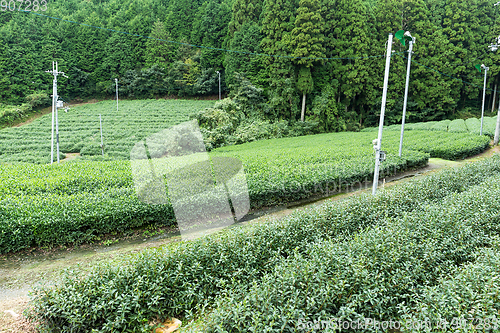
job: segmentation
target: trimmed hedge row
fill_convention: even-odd
[[[130,163],[126,161],[109,161],[105,162],[67,162],[63,164],[47,166],[24,164],[3,166],[0,171],[0,253],[15,251],[32,246],[60,245],[82,240],[88,241],[97,235],[114,230],[123,230],[148,224],[171,225],[175,223],[171,205],[152,206],[140,202],[134,190]],[[353,186],[365,186],[372,181],[374,163],[371,133],[336,133],[294,138],[262,141],[215,150],[209,155],[213,158],[228,157],[241,159],[246,175],[251,207],[256,208],[296,201],[316,195],[332,195]],[[478,153],[487,147],[488,138],[468,135],[437,132],[425,132],[413,131],[406,134],[407,149],[402,158],[397,157],[399,138],[398,132],[387,133],[384,140],[389,156],[381,167],[381,177],[425,165],[429,156],[424,150],[433,156],[458,158]]]
[[[13,252],[32,246],[62,245],[72,243],[78,244],[92,241],[97,235],[117,231],[121,232],[137,227],[154,223],[161,225],[174,225],[174,212],[170,205],[149,205],[140,201],[133,189],[112,189],[94,193],[84,192],[72,195],[47,194],[34,196],[9,196],[2,199],[0,207],[0,253]]]
[[[468,328],[472,332],[471,325],[479,331],[485,330],[489,331],[496,327],[495,331],[500,325],[500,243],[500,239],[497,237],[492,240],[492,248],[482,249],[476,253],[474,262],[459,268],[453,276],[441,278],[437,284],[433,286],[425,287],[422,292],[414,296],[409,306],[403,307],[403,318],[407,320],[420,321],[427,320],[433,323],[442,323],[441,328],[446,322],[448,328],[463,326],[465,332]],[[435,326],[424,331],[428,332],[438,331]]]
[[[188,319],[205,306],[211,306],[216,298],[231,290],[250,285],[260,280],[262,276],[273,271],[275,266],[285,259],[310,251],[312,243],[320,242],[326,239],[347,240],[356,232],[395,219],[404,219],[409,212],[424,211],[426,206],[455,193],[462,192],[483,181],[491,175],[500,173],[500,157],[496,157],[400,185],[382,192],[376,196],[362,195],[338,202],[331,202],[303,212],[296,212],[287,218],[263,224],[250,226],[244,229],[234,228],[221,233],[190,242],[183,242],[160,249],[153,249],[116,263],[97,267],[84,277],[78,270],[67,273],[58,287],[36,289],[33,295],[33,309],[32,317],[42,322],[55,331],[89,331],[97,329],[103,332],[115,330],[149,330],[147,323],[152,318],[174,316]]]
[[[232,332],[236,331],[255,332],[294,332],[300,329],[298,322],[313,322],[318,320],[347,321],[365,321],[371,319],[386,321],[400,319],[400,304],[408,304],[414,295],[419,295],[424,287],[435,285],[438,278],[455,272],[460,265],[474,260],[476,251],[491,244],[491,236],[500,234],[500,176],[496,175],[464,193],[451,195],[438,204],[428,205],[398,218],[389,218],[373,228],[355,235],[352,239],[344,242],[328,240],[310,244],[305,252],[301,253],[297,251],[287,259],[277,264],[273,271],[265,275],[259,283],[254,283],[248,288],[228,292],[226,296],[219,299],[210,316],[207,332]],[[376,331],[367,326],[363,331]],[[478,307],[489,306],[479,302]]]
[[[470,118],[464,121],[463,119],[449,120],[435,121],[416,123],[409,123],[405,125],[405,130],[425,130],[463,133],[480,134],[480,119],[474,118]],[[483,134],[493,138],[496,126],[496,117],[483,117]],[[396,124],[384,127],[384,131],[394,131],[401,132],[401,124]],[[374,132],[378,131],[378,127],[371,127],[361,130],[361,132]]]

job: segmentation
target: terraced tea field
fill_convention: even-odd
[[[105,151],[105,159],[129,159],[131,149],[135,143],[156,132],[188,120],[190,115],[204,108],[213,106],[214,101],[172,100],[139,100],[137,101],[120,101],[118,112],[116,108],[116,103],[112,101],[107,101],[75,107],[66,112],[59,110],[60,158],[64,158],[66,153],[80,153],[83,158],[98,160],[102,160],[101,149],[99,114],[102,114],[103,132]],[[0,162],[24,162],[44,164],[50,162],[51,119],[51,114],[47,114],[24,126],[0,130]]]

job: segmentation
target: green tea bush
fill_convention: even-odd
[[[98,235],[117,231],[121,232],[137,227],[154,223],[168,225],[174,225],[174,214],[170,205],[148,205],[140,201],[133,189],[109,189],[101,192],[91,193],[83,192],[72,195],[47,194],[34,196],[8,196],[2,198],[0,210],[0,253],[17,251],[32,246],[65,245],[63,244],[90,242]]]
[[[60,285],[34,290],[31,316],[55,331],[76,331],[89,332],[94,329],[104,332],[116,330],[148,330],[147,323],[154,317],[193,318],[197,311],[207,306],[212,308],[216,299],[236,290],[250,288],[264,276],[281,271],[286,278],[276,285],[285,286],[292,273],[286,271],[301,271],[305,279],[314,280],[306,268],[308,255],[316,270],[323,270],[317,279],[330,285],[348,299],[347,290],[359,290],[356,284],[349,286],[321,279],[329,271],[339,272],[333,264],[334,252],[363,266],[362,260],[355,257],[356,253],[362,254],[370,268],[378,265],[393,254],[387,265],[379,268],[385,275],[375,276],[368,270],[360,270],[349,279],[354,282],[359,275],[361,285],[366,284],[369,277],[373,286],[383,276],[390,282],[389,274],[394,273],[399,280],[413,266],[395,265],[399,262],[417,263],[412,276],[419,276],[423,279],[438,274],[439,270],[428,273],[436,262],[444,261],[436,267],[444,269],[460,255],[467,259],[469,249],[486,240],[484,233],[474,236],[467,227],[477,219],[473,220],[457,231],[453,230],[459,219],[491,216],[496,210],[496,205],[487,214],[481,214],[494,197],[489,196],[481,197],[483,206],[473,206],[470,195],[457,196],[453,194],[466,191],[476,184],[481,183],[491,175],[500,173],[500,157],[496,157],[400,185],[381,192],[377,196],[363,195],[336,202],[330,202],[305,211],[299,211],[286,218],[243,228],[235,228],[190,242],[183,242],[158,249],[149,250],[117,263],[99,266],[86,275],[77,270],[66,273]],[[242,303],[229,310],[226,316],[216,308],[222,327],[239,315],[241,319],[232,329],[247,327],[253,323],[241,309],[247,308],[249,314],[255,312]],[[374,304],[380,300],[391,306],[387,311],[392,311],[395,299],[380,297],[384,288],[359,298],[352,298],[352,304],[371,296]],[[332,261],[332,265],[326,265],[326,260],[318,265],[321,248],[334,251],[324,257]],[[401,289],[420,283],[409,279],[401,281]],[[433,241],[433,236],[453,232],[449,238],[439,238],[447,241]],[[359,245],[335,249],[336,243],[341,241]],[[255,303],[256,319],[263,313],[262,306]],[[297,280],[297,292],[302,293],[307,286]],[[317,299],[326,295],[322,291],[310,289]],[[420,263],[416,260],[424,253],[433,254]],[[459,215],[467,204],[471,209],[469,215]],[[264,318],[263,322],[273,328],[273,322]],[[315,249],[314,243],[330,245]],[[416,255],[414,261],[408,261],[412,254]],[[258,291],[248,296],[265,294]],[[294,316],[308,314],[297,311]],[[438,203],[444,200],[445,210]],[[369,302],[364,303],[366,308],[372,308]],[[270,304],[273,300],[268,298],[265,304]],[[443,231],[435,229],[442,224]],[[371,244],[366,235],[370,235]],[[289,299],[296,299],[288,294]]]
[[[150,135],[188,120],[190,115],[199,110],[213,105],[214,101],[174,100],[141,100],[129,101],[125,100],[120,102],[119,111],[116,110],[116,103],[112,101],[107,101],[70,108],[67,113],[60,110],[59,115],[59,129],[61,153],[82,153],[88,159],[101,160],[99,113],[102,115],[102,122],[105,153],[124,160],[129,159],[132,147],[137,143]],[[51,114],[47,114],[26,125],[19,127],[7,128],[0,130],[0,163],[24,162],[42,164],[48,163],[47,156],[50,160]],[[9,107],[4,110],[0,106],[0,127],[3,117],[10,120],[19,118],[21,114],[25,114],[32,107],[28,103],[25,107],[13,108]]]
[[[443,131],[447,132],[448,130],[448,126],[450,125],[451,121],[452,120],[443,120],[438,122],[429,128],[431,129],[429,130],[438,131]]]
[[[129,161],[106,161],[113,158],[107,155],[99,162],[68,162],[58,165],[31,165],[27,164],[7,165],[0,168],[0,210],[4,211],[0,225],[5,232],[0,243],[0,253],[19,250],[32,246],[43,246],[64,244],[80,239],[90,240],[98,234],[107,232],[106,222],[120,230],[125,230],[128,223],[130,228],[155,223],[162,225],[174,223],[170,205],[160,208],[153,208],[141,203],[135,191]],[[371,141],[373,137],[372,133],[335,133],[295,138],[263,140],[241,145],[221,148],[210,153],[211,158],[226,157],[235,158],[240,161],[246,174],[251,208],[256,208],[286,203],[316,196],[328,196],[355,187],[366,187],[373,178],[374,159]],[[479,152],[487,146],[487,138],[467,134],[411,131],[406,134],[406,146],[402,159],[397,156],[399,132],[388,132],[384,138],[388,153],[387,160],[381,165],[381,178],[400,172],[425,165],[430,155],[434,157],[457,158]],[[99,213],[78,215],[79,210],[86,212],[95,208]],[[24,231],[23,237],[11,236]],[[42,209],[44,204],[50,205],[51,209]],[[39,156],[48,162],[49,156]],[[96,198],[102,201],[97,207]],[[163,219],[159,217],[161,212],[165,213]],[[22,204],[28,200],[34,204]],[[41,228],[48,232],[37,232]],[[69,215],[76,223],[69,221]],[[77,235],[88,235],[83,238]]]
[[[487,135],[492,138],[494,137],[495,130],[496,128],[496,117],[484,117],[483,130],[483,134],[486,135]]]
[[[474,118],[470,118],[465,120],[465,123],[469,133],[476,134],[480,134],[481,123],[480,119]],[[484,132],[484,118],[483,120],[483,134]]]
[[[386,218],[384,222],[357,234],[347,241],[326,240],[310,244],[304,252],[295,251],[291,256],[276,265],[272,272],[265,275],[259,283],[231,291],[217,301],[215,310],[211,311],[209,328],[205,332],[231,332],[235,330],[254,332],[291,332],[300,331],[299,322],[320,320],[363,321],[369,318],[388,321],[400,318],[399,309],[401,304],[407,304],[413,295],[421,293],[423,288],[436,284],[437,279],[454,272],[463,263],[473,261],[477,250],[491,244],[491,236],[500,232],[500,176],[496,175],[463,193],[451,195],[438,204],[431,204],[396,218]],[[457,302],[446,305],[452,307]]]
[[[448,129],[449,132],[466,133],[468,132],[468,130],[464,120],[462,119],[455,119],[449,124]]]
[[[472,327],[476,326],[476,331],[489,331],[499,326],[500,296],[500,243],[498,238],[492,240],[492,248],[477,250],[473,262],[458,268],[454,274],[441,278],[434,286],[426,286],[421,293],[416,294],[408,306],[401,306],[404,320],[425,320],[435,323],[443,323],[440,328],[445,328],[444,324],[447,323],[447,329],[457,328],[463,325],[464,331],[473,331]],[[438,331],[436,325],[430,329],[424,330],[428,332]]]
[[[438,123],[435,121],[428,121],[430,122],[411,123],[405,125],[405,131],[406,129],[411,130],[431,130],[432,127]]]
[[[429,137],[425,135],[421,135],[410,141],[405,141],[405,147],[408,149],[421,151],[429,153],[431,157],[437,157],[450,160],[464,159],[464,158],[478,154],[482,152],[489,147],[490,138],[486,136],[480,136],[467,133],[458,133],[453,137],[449,136],[449,133],[436,131],[431,133],[436,133],[432,138],[433,142],[429,143]],[[410,132],[410,135],[416,133]]]

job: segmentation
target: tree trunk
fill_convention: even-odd
[[[303,93],[302,109],[301,112],[301,121],[304,122],[305,115],[305,111],[306,97],[306,93]]]
[[[495,83],[494,93],[493,96],[492,107],[491,112],[493,113],[495,109],[496,95],[498,83],[498,80],[496,80]]]

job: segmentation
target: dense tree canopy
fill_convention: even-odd
[[[385,48],[388,34],[401,29],[410,31],[416,40],[408,107],[408,119],[417,121],[453,118],[459,113],[475,112],[481,104],[482,74],[475,70],[474,65],[483,63],[490,67],[488,86],[488,103],[492,104],[492,89],[500,71],[500,54],[490,52],[487,46],[500,34],[497,9],[490,1],[482,0],[221,0],[67,0],[48,3],[48,11],[41,13],[61,20],[23,12],[6,10],[0,12],[0,103],[21,104],[30,93],[51,92],[51,75],[45,73],[55,59],[70,78],[59,78],[59,91],[64,99],[111,96],[113,92],[114,78],[119,78],[121,95],[136,98],[172,95],[185,96],[216,95],[218,88],[218,71],[222,72],[222,89],[225,94],[245,83],[262,92],[264,110],[260,113],[271,120],[300,120],[302,108],[306,120],[316,120],[324,131],[353,129],[376,123],[380,107]],[[387,122],[400,122],[408,47],[396,41],[392,58],[387,110]]]

